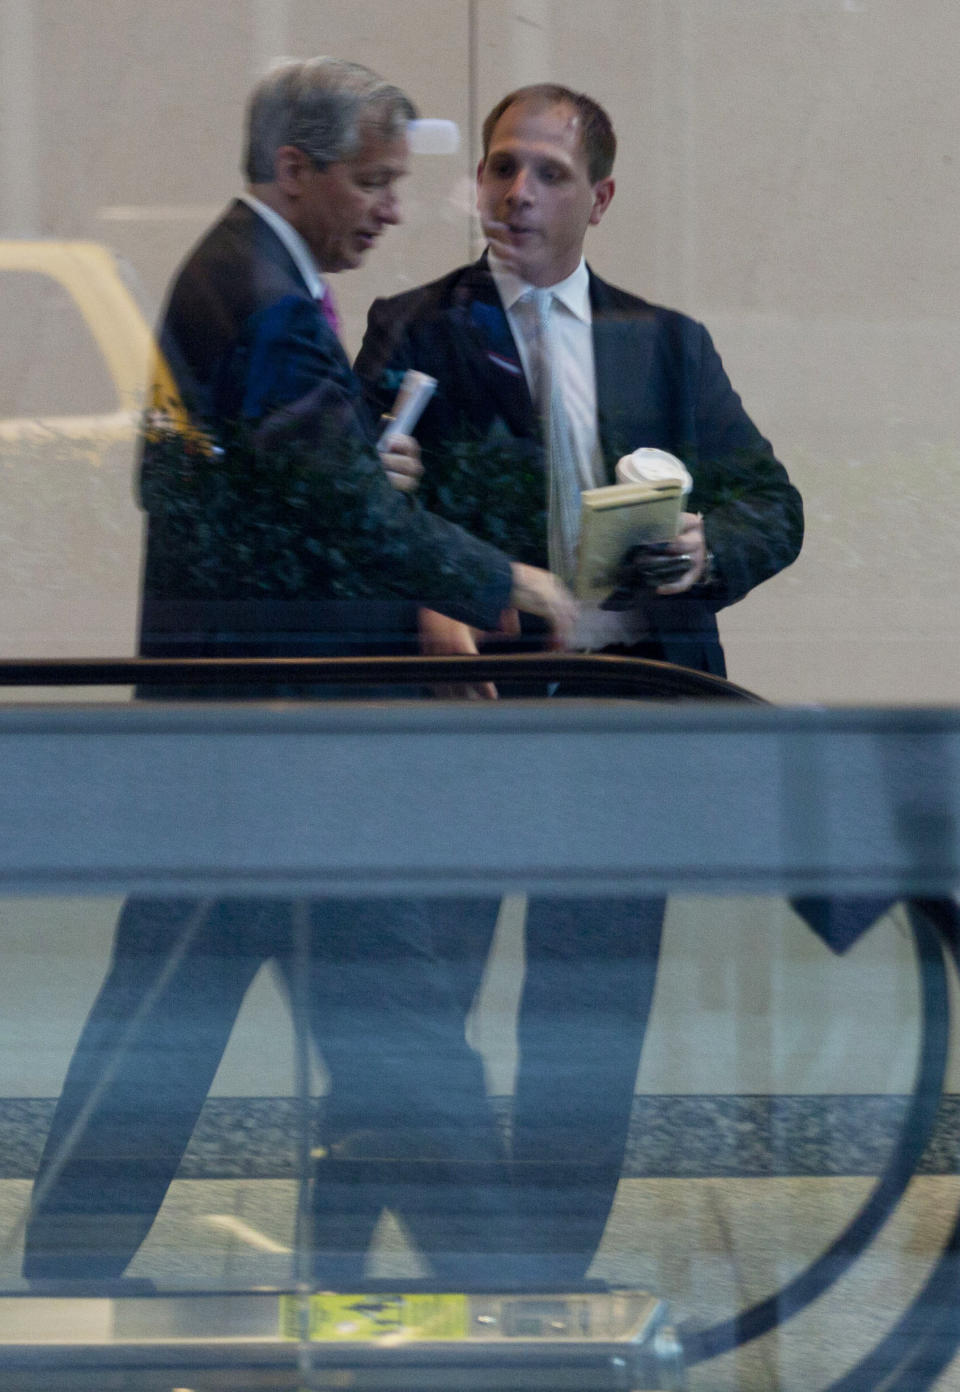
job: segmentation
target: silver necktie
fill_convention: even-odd
[[[550,323],[555,297],[550,289],[534,289],[529,293],[534,323],[530,339],[533,393],[543,421],[547,471],[548,551],[550,569],[569,584],[574,579],[580,524],[580,484],[569,420],[564,406],[562,380],[551,345]]]

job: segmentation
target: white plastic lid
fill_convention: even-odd
[[[671,480],[679,481],[685,494],[692,490],[693,480],[682,461],[667,451],[651,447],[641,447],[620,459],[616,466],[616,480],[621,483],[653,483]]]

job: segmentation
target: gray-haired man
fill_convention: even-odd
[[[407,124],[415,111],[402,93],[361,66],[320,58],[277,67],[254,90],[248,112],[247,190],[196,246],[172,285],[160,341],[179,393],[145,439],[140,488],[148,521],[141,650],[151,654],[338,653],[389,649],[414,629],[416,600],[482,628],[493,628],[510,605],[544,616],[562,640],[572,617],[572,601],[550,574],[509,558],[419,507],[404,490],[419,468],[411,441],[379,457],[375,427],[332,323],[326,275],[356,267],[399,215],[396,186],[408,168]],[[280,899],[193,901],[131,899],[121,914],[111,967],[71,1063],[40,1167],[26,1239],[25,1274],[32,1279],[113,1278],[122,1273],[148,1231],[182,1157],[246,991],[263,962],[273,957],[288,976],[292,969],[290,906]],[[496,1159],[479,1061],[464,1042],[462,1011],[450,994],[448,971],[433,971],[422,904],[326,900],[309,904],[311,1026],[333,1077],[338,1131],[405,1122],[440,1135],[485,1136]],[[343,1274],[356,1280],[355,1252],[344,1252]]]

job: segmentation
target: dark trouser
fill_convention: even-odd
[[[84,1028],[66,1078],[40,1164],[26,1237],[24,1274],[31,1279],[108,1279],[120,1276],[148,1232],[178,1168],[247,990],[262,962],[275,957],[289,982],[293,961],[290,904],[277,900],[227,899],[203,908],[193,901],[131,899],[121,913],[110,970]],[[475,987],[481,965],[470,964],[471,985],[454,992],[449,952],[436,956],[421,901],[324,900],[310,904],[309,1022],[333,1080],[327,1108],[329,1129],[340,1137],[364,1130],[412,1133],[431,1155],[461,1175],[464,1162],[481,1162],[488,1178],[504,1156],[486,1097],[481,1061],[464,1040],[462,998]],[[461,1187],[453,1239],[441,1224],[425,1220],[426,1237],[450,1268],[476,1280],[483,1277],[482,1245],[503,1245],[492,1218],[503,1200],[485,1184],[480,1192]],[[344,1279],[361,1274],[363,1251],[326,1254]],[[195,931],[183,951],[183,932]]]
[[[504,1179],[505,1151],[487,1100],[482,1062],[464,1040],[464,1019],[481,976],[496,916],[492,899],[470,922],[451,917],[444,902],[381,899],[310,902],[309,982],[305,997],[311,1033],[331,1076],[324,1121],[331,1151],[410,1153],[446,1183],[446,1213],[418,1185],[358,1186],[355,1166],[348,1195],[321,1161],[315,1191],[318,1279],[346,1285],[360,1278],[370,1234],[384,1202],[395,1203],[439,1275],[448,1280],[492,1280],[500,1270],[489,1258],[510,1244],[502,1224],[510,1203]],[[122,1274],[149,1230],[184,1154],[248,988],[263,962],[275,958],[293,992],[291,904],[277,900],[230,899],[213,903],[205,915],[193,900],[129,899],[119,921],[110,970],[81,1034],[42,1154],[25,1241],[24,1275],[32,1279],[112,1279]],[[393,655],[416,650],[416,606],[406,602],[167,601],[144,598],[140,651],[158,657],[328,656]],[[138,691],[155,699],[419,695],[419,689],[276,688],[205,686]],[[196,930],[178,958],[184,930]]]
[[[531,899],[527,919],[527,969],[518,1023],[519,1064],[514,1106],[513,1151],[524,1256],[522,1269],[530,1279],[556,1284],[583,1279],[600,1242],[619,1181],[643,1040],[654,988],[664,908],[662,899],[608,898],[587,900]]]
[[[519,1022],[520,1057],[513,1126],[513,1197],[504,1192],[501,1148],[487,1103],[480,1060],[464,1039],[464,1019],[480,979],[496,918],[497,901],[325,901],[311,904],[310,1026],[332,1076],[325,1121],[332,1154],[346,1157],[340,1168],[319,1166],[316,1190],[317,1278],[342,1286],[360,1278],[368,1239],[383,1203],[396,1208],[443,1281],[555,1284],[582,1279],[598,1246],[618,1182],[642,1041],[654,984],[663,908],[661,900],[603,900],[532,899],[527,922],[527,966]],[[120,1276],[150,1229],[186,1148],[246,992],[262,962],[274,956],[287,976],[293,964],[288,903],[239,899],[219,901],[204,916],[192,901],[134,899],[121,914],[111,969],[82,1032],[43,1152],[26,1240],[24,1274],[31,1279],[110,1279]],[[50,1180],[64,1142],[106,1077],[102,1094],[77,1127],[64,1168]],[[197,933],[171,972],[171,955],[194,914]],[[351,1166],[357,1155],[399,1160],[413,1156],[413,1165]]]
[[[500,1203],[495,1178],[486,1197],[491,1251],[502,1243],[494,1268],[498,1284],[559,1285],[582,1282],[600,1243],[619,1181],[643,1040],[653,996],[664,910],[664,900],[608,897],[601,899],[536,898],[529,901],[526,926],[526,968],[518,1021],[519,1059],[512,1124],[512,1204]],[[348,1220],[356,1224],[354,1245],[363,1247],[383,1203],[399,1211],[441,1274],[450,1271],[439,1241],[458,1189],[441,1167],[427,1168],[418,1187],[416,1166],[379,1164],[370,1156],[389,1156],[398,1133],[374,1138],[380,1149],[348,1151],[353,1163],[335,1161],[327,1172],[342,1183],[320,1190],[322,1232],[337,1233]],[[425,903],[424,917],[432,918],[434,953],[449,966],[452,993],[460,1000],[460,1034],[479,982],[496,921],[498,903],[486,898]],[[484,1176],[471,1169],[468,1176],[475,1193],[484,1192]],[[320,1247],[336,1249],[343,1244],[320,1241]]]

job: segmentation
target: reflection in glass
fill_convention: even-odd
[[[445,1037],[439,995],[411,1019],[401,940],[413,928],[421,946],[427,900],[385,910],[384,901],[129,901],[123,912],[106,986],[85,1026],[92,982],[106,963],[114,902],[9,900],[2,1198],[8,1235],[1,1276],[8,1292],[22,1290],[19,1231],[58,1083],[81,1033],[40,1167],[35,1200],[85,1102],[95,1103],[68,1141],[72,1149],[27,1226],[28,1269],[37,1290],[81,1293],[280,1288],[305,1275],[314,1288],[509,1289],[512,1260],[523,1278],[543,1270],[544,1238],[563,1233],[568,1291],[587,1290],[568,1262],[576,1238],[588,1231],[598,1248],[587,1272],[592,1283],[649,1291],[670,1309],[690,1361],[689,1387],[769,1386],[769,1358],[777,1359],[782,1386],[821,1386],[862,1355],[901,1315],[931,1272],[957,1199],[950,1104],[938,1112],[946,1021],[941,952],[929,924],[914,918],[915,950],[901,908],[873,925],[846,954],[835,953],[779,900],[670,900],[646,1051],[628,1103],[609,1222],[595,1221],[613,1094],[590,1100],[576,1080],[585,1061],[602,1093],[622,1026],[611,1004],[592,1020],[581,1002],[605,997],[626,974],[622,942],[585,964],[554,951],[538,966],[536,898],[503,904],[492,961],[461,952],[457,1004]],[[731,1354],[742,1382],[730,1382],[717,1346],[730,1327],[746,1338],[744,1312],[773,1302],[769,1334]],[[313,1076],[300,1072],[287,1009],[291,992],[314,1051]],[[460,923],[489,929],[494,900],[461,904]],[[813,1306],[784,1299],[814,1271],[825,1298]],[[470,1047],[452,1025],[471,1001]],[[142,1008],[140,1037],[122,999],[132,991]],[[636,910],[609,899],[610,921],[625,924]],[[908,1191],[903,1191],[932,1127],[933,1144]],[[235,1009],[255,982],[221,1065]],[[451,901],[436,899],[436,928],[450,922]],[[118,1339],[139,1319],[132,1306],[115,1327]],[[277,985],[258,970],[269,959],[280,965]],[[44,1015],[65,1023],[52,1033],[37,1029]],[[900,1153],[899,1187],[889,1186]]]

